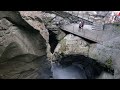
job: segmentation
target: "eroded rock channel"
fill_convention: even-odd
[[[0,79],[110,79],[119,78],[118,74],[119,70],[118,65],[116,65],[117,59],[115,62],[114,58],[114,54],[111,58],[104,57],[102,53],[102,49],[106,44],[107,46],[107,42],[103,42],[103,44],[102,45],[98,43],[77,35],[64,30],[62,30],[61,26],[64,25],[68,25],[72,23],[78,23],[82,20],[84,20],[86,24],[92,24],[92,21],[89,21],[76,16],[66,12],[52,12],[44,11],[46,12],[38,11],[15,11],[17,12],[11,11],[0,11]],[[107,47],[103,50],[107,50],[113,46],[109,47]],[[120,51],[118,50],[113,52],[113,53],[118,52]],[[114,42],[111,40],[111,42],[109,40],[109,44],[110,43]],[[115,31],[113,37],[115,37]],[[115,48],[114,50],[116,50],[117,45]],[[107,53],[104,52],[106,56]],[[100,55],[97,53],[100,52]],[[108,33],[107,30],[106,33]],[[103,57],[100,56],[102,55]]]

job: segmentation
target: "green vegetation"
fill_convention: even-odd
[[[112,66],[112,60],[111,55],[109,59],[105,61],[105,63],[110,69]]]

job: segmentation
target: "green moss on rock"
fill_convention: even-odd
[[[110,69],[112,66],[112,58],[110,57],[109,59],[105,61],[105,63]]]

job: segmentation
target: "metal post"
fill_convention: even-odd
[[[74,24],[73,26],[73,34],[74,32]]]
[[[79,12],[78,10],[77,16],[78,18]]]

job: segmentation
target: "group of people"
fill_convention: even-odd
[[[105,22],[111,23],[120,22],[120,11],[111,11],[110,15],[109,16],[109,20]],[[84,25],[84,21],[82,19],[79,23],[79,29],[80,31],[83,30]]]
[[[110,23],[119,22],[120,22],[120,11],[112,11],[110,16],[109,21]]]

